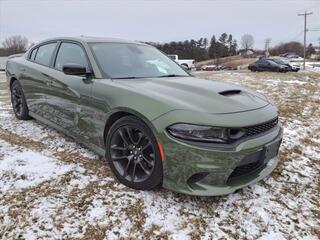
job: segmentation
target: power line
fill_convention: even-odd
[[[312,15],[312,12],[309,12],[305,11],[305,13],[299,14],[297,15],[300,16],[304,16],[304,59],[303,68],[305,71],[305,67],[306,51],[306,35],[308,30],[307,27],[307,17],[308,15]]]
[[[311,28],[309,29],[307,30],[309,31],[320,31],[320,28]]]
[[[296,36],[291,39],[291,41],[294,41],[302,35],[304,31],[302,29]]]

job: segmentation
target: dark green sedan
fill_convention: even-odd
[[[23,120],[33,118],[65,133],[107,159],[114,174],[120,182],[132,188],[146,190],[161,186],[182,193],[206,196],[227,194],[262,179],[271,173],[276,166],[278,150],[281,142],[283,131],[278,121],[277,108],[262,95],[249,89],[228,83],[195,78],[173,61],[154,47],[141,43],[116,39],[82,38],[57,38],[44,41],[34,46],[22,56],[13,57],[8,60],[6,70],[7,81],[10,88],[13,109],[17,118]]]

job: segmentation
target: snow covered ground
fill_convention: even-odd
[[[308,72],[290,73],[250,73],[246,71],[210,72],[197,73],[202,78],[228,81],[247,86],[267,95],[279,108],[282,122],[285,128],[284,139],[280,152],[280,163],[271,176],[255,185],[246,188],[236,193],[221,197],[191,197],[161,189],[145,192],[129,189],[117,183],[104,160],[64,135],[35,121],[19,121],[13,116],[4,80],[4,74],[0,72],[0,239],[46,239],[50,238],[95,239],[201,239],[318,239],[320,233],[320,74]]]

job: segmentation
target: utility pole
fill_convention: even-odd
[[[298,14],[298,16],[304,16],[304,59],[303,68],[305,71],[305,67],[306,51],[306,34],[308,30],[307,29],[307,16],[312,14],[312,12],[308,12],[304,11],[306,12],[302,14]]]
[[[270,53],[269,55],[269,47],[271,40],[271,38],[267,38],[266,40],[265,38],[265,57],[269,57]]]
[[[316,54],[317,55],[317,59],[319,59],[320,61],[320,36],[318,39],[319,42],[318,51]]]

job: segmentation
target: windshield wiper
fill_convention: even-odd
[[[123,77],[111,78],[114,79],[133,79],[142,78],[140,77],[128,76],[130,77]]]
[[[158,77],[186,77],[188,76],[180,75],[172,74],[169,74],[160,76]]]
[[[135,79],[150,78],[157,78],[172,77],[186,77],[188,76],[180,75],[172,74],[168,74],[166,75],[157,76],[143,77],[137,77],[133,76],[125,77],[121,77],[111,78],[114,79]]]

